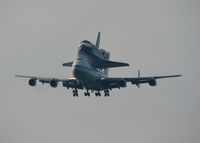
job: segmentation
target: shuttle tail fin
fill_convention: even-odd
[[[100,43],[100,32],[98,32],[98,34],[96,42],[96,47],[98,50]]]

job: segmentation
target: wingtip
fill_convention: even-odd
[[[130,66],[128,63],[120,63],[122,64],[121,67]]]
[[[62,66],[72,67],[73,61],[70,62],[64,63],[63,62]]]
[[[174,77],[181,77],[183,75],[180,74],[178,75],[174,75]]]
[[[121,62],[122,66],[130,66],[130,64],[128,63],[122,63]]]

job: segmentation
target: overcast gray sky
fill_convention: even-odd
[[[200,76],[199,56],[200,50],[200,2],[196,0],[125,0],[121,1],[107,0],[80,0],[0,0],[0,7],[0,82],[0,143],[44,143],[67,142],[100,143],[104,142],[117,143],[127,142],[132,143],[196,143],[200,142],[200,90],[199,86]],[[92,96],[88,98],[83,96],[81,91],[79,98],[73,98],[71,91],[60,86],[54,90],[48,86],[39,84],[34,88],[28,86],[28,80],[15,78],[15,74],[46,76],[68,78],[72,76],[70,68],[62,67],[61,63],[73,60],[77,55],[77,46],[79,42],[85,39],[95,42],[98,30],[102,32],[101,47],[111,52],[111,59],[130,63],[131,67],[111,69],[110,75],[122,77],[136,76],[138,68],[144,76],[154,75],[183,74],[181,78],[159,80],[157,87],[153,88],[143,84],[140,89],[130,85],[126,89],[112,91],[110,98]]]

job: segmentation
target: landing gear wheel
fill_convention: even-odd
[[[104,89],[104,94],[105,98],[107,95],[109,98],[110,94],[109,96],[109,90],[107,89],[105,91]]]
[[[85,92],[84,95],[89,97],[90,95],[90,93]]]
[[[101,93],[98,91],[99,92],[95,92],[96,97],[97,96],[101,96]]]
[[[90,95],[89,91],[87,89],[87,92],[84,92],[84,95],[89,97]]]
[[[78,97],[78,94],[75,94],[74,92],[73,97]]]
[[[78,97],[78,91],[79,90],[75,89],[73,91],[73,97]]]

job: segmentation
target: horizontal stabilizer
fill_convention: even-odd
[[[65,63],[61,64],[64,66],[72,67],[73,61]]]

